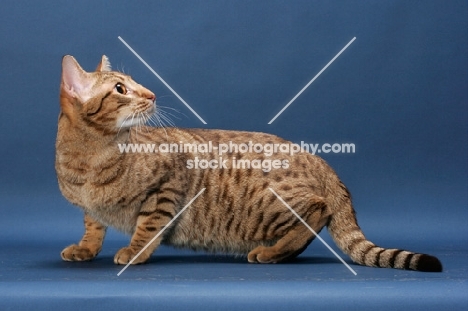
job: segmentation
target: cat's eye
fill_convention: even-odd
[[[116,91],[119,93],[124,95],[127,94],[127,90],[125,86],[126,85],[120,84],[122,83],[117,83],[115,86]]]

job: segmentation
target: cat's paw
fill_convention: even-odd
[[[277,257],[277,253],[270,247],[258,246],[250,252],[248,254],[248,262],[253,263],[276,263],[279,261]]]
[[[90,249],[74,244],[65,248],[61,253],[61,258],[65,261],[88,261],[93,259],[93,258],[97,255],[92,253]]]
[[[122,264],[124,265],[129,263],[139,252],[139,250],[136,250],[131,247],[124,247],[117,252],[114,258],[114,263],[117,264]],[[149,257],[149,255],[144,252],[138,256],[132,263],[133,264],[139,264],[143,263],[147,261]]]

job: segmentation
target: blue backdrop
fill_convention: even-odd
[[[1,112],[0,133],[0,244],[1,249],[0,287],[13,291],[11,282],[41,296],[39,287],[23,284],[20,280],[39,281],[50,278],[52,288],[61,289],[60,282],[76,278],[89,282],[97,279],[115,285],[106,273],[115,276],[111,260],[112,252],[124,245],[128,239],[114,232],[108,238],[117,244],[101,264],[83,266],[98,272],[98,276],[91,274],[68,276],[73,266],[61,265],[59,255],[61,248],[77,240],[82,232],[81,213],[62,198],[57,186],[54,168],[54,145],[59,108],[58,97],[62,55],[73,54],[86,70],[94,70],[102,54],[108,55],[114,68],[125,72],[156,93],[160,105],[167,106],[176,126],[260,131],[273,133],[295,142],[326,143],[355,143],[355,154],[322,154],[351,190],[360,223],[370,239],[385,246],[410,247],[445,258],[446,274],[438,276],[452,301],[467,302],[460,293],[466,291],[468,224],[468,4],[464,1],[214,1],[3,1],[0,13]],[[206,126],[182,104],[119,40],[118,35],[122,37],[206,121]],[[269,121],[355,36],[355,41],[269,126]],[[366,281],[388,277],[388,282],[407,277],[407,273],[366,268]],[[210,260],[193,263],[181,260],[192,269],[202,269],[214,279],[223,277],[225,269],[212,270]],[[297,286],[297,279],[265,280],[272,293]],[[353,290],[353,278],[340,268],[338,274],[321,276],[332,289],[334,277],[350,278],[344,290]],[[228,285],[249,305],[254,304],[238,286],[236,276],[249,273],[244,266]],[[263,268],[266,273],[296,273],[306,265]],[[69,292],[62,288],[61,300],[42,299],[43,307],[69,301]],[[140,277],[147,281],[144,271],[171,261],[145,266],[135,278],[128,270],[127,281]],[[204,276],[188,272],[180,278],[203,283]],[[12,307],[25,297],[13,295],[2,303]],[[222,300],[230,291],[217,295],[208,284],[206,294]],[[417,281],[425,280],[425,274],[410,274]],[[438,289],[442,285],[435,281],[423,283]],[[429,294],[426,286],[412,296]],[[187,253],[166,251],[180,259]],[[379,294],[389,299],[392,295],[383,289]],[[312,249],[304,254],[310,258],[317,252]],[[93,295],[82,288],[83,297]],[[30,264],[40,257],[40,266]],[[338,263],[334,262],[328,269],[337,269]],[[258,284],[253,281],[246,283],[255,288]],[[326,250],[322,256],[333,258]],[[39,303],[32,298],[25,303]],[[408,292],[401,289],[401,298]]]

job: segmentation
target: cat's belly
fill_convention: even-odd
[[[221,235],[213,233],[209,234],[199,229],[193,224],[190,226],[184,225],[184,222],[180,222],[177,226],[173,227],[164,237],[162,243],[168,245],[183,248],[189,248],[195,250],[201,250],[216,253],[225,253],[239,255],[246,255],[254,248],[261,245],[266,246],[272,246],[277,240],[265,241],[258,240],[260,241],[241,240],[237,237]]]
[[[93,210],[85,211],[93,218],[101,223],[105,225],[113,228],[125,234],[132,235],[135,229],[136,221],[136,217],[133,212],[129,209],[119,209],[121,210],[113,209],[100,209],[98,210]]]

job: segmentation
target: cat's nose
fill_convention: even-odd
[[[150,92],[148,94],[147,92],[146,98],[152,101],[153,102],[155,101],[156,97],[154,93]]]

